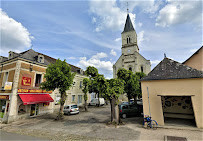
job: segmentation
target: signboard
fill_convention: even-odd
[[[52,91],[48,91],[39,89],[18,89],[18,93],[52,93]]]
[[[9,99],[9,95],[0,95],[0,99]]]
[[[12,88],[12,82],[5,82],[4,90],[11,90]]]
[[[31,77],[22,77],[22,86],[31,86]]]

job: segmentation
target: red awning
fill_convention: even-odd
[[[45,103],[50,102],[54,102],[54,101],[50,95],[48,94],[19,94],[20,97],[23,102],[24,105],[32,104]]]

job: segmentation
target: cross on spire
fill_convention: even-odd
[[[129,14],[128,3],[127,1],[127,14]]]

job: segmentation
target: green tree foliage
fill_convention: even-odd
[[[136,103],[137,96],[140,96],[141,94],[141,86],[139,81],[143,76],[144,78],[145,74],[141,72],[138,72],[134,74],[133,73],[132,71],[124,69],[124,68],[120,69],[119,69],[117,73],[118,78],[123,80],[125,82],[124,85],[124,89],[125,93],[127,93],[128,98],[129,102],[131,98],[134,98],[134,102]]]
[[[46,81],[42,83],[41,84],[41,88],[44,89],[49,90],[53,90],[58,89],[61,95],[60,106],[59,115],[58,113],[57,120],[62,119],[63,115],[64,104],[67,96],[66,94],[66,90],[69,90],[73,83],[73,81],[75,74],[71,72],[71,68],[66,62],[66,60],[62,61],[59,58],[55,63],[51,64],[49,64],[47,70],[46,68],[46,73],[44,77],[45,77]]]
[[[91,78],[93,78],[97,76],[98,75],[98,71],[97,68],[93,67],[94,66],[89,66],[88,68],[87,66],[86,72],[85,70],[86,75],[90,77]]]
[[[100,102],[99,97],[103,95],[102,94],[104,90],[103,86],[104,86],[105,81],[106,81],[103,75],[99,74],[98,73],[98,72],[97,68],[93,67],[94,66],[89,66],[85,72],[88,77],[89,75],[90,83],[89,88],[89,92],[92,93],[92,92],[98,95],[98,106],[100,106]]]
[[[89,88],[90,82],[88,78],[84,78],[83,81],[83,89],[82,90],[84,94],[84,98],[85,104],[84,103],[85,111],[87,111],[87,98],[88,100],[87,93],[89,92]]]

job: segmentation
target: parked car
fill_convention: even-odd
[[[63,112],[65,112],[63,113],[69,115],[74,114],[78,114],[79,112],[79,107],[76,105],[65,105],[64,108]]]
[[[142,106],[137,104],[120,104],[119,107],[119,114],[122,118],[126,118],[128,116],[140,116],[142,112]]]
[[[100,102],[101,107],[102,106],[106,103],[105,102],[104,98],[99,98],[99,100],[98,102],[98,98],[95,98],[91,100],[89,104],[90,106],[94,105],[98,105]]]

